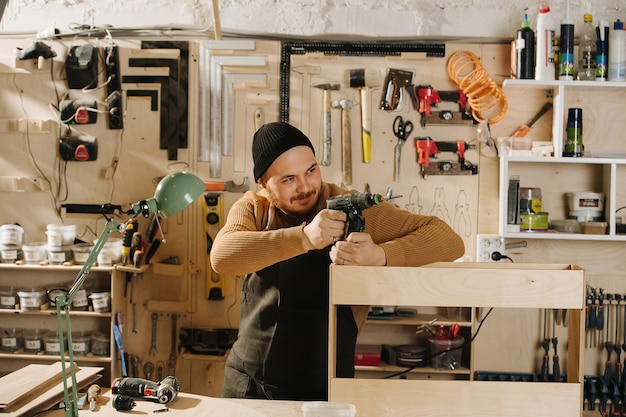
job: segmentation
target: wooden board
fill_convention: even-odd
[[[0,409],[4,409],[10,407],[18,402],[33,396],[33,394],[41,391],[62,381],[60,363],[51,365],[39,364],[31,364],[27,366],[0,378]]]
[[[59,376],[56,384],[49,384],[45,387],[35,390],[31,390],[31,395],[26,396],[23,400],[16,402],[9,408],[0,411],[0,416],[5,417],[10,417],[29,416],[40,410],[48,409],[63,399],[63,382]],[[104,368],[100,367],[84,367],[76,371],[76,376],[78,389],[83,390],[87,387],[101,378],[100,374]],[[51,365],[39,365],[41,366],[60,369],[60,364],[56,363]],[[4,386],[0,386],[0,390],[4,395]],[[70,386],[72,381],[67,381]]]

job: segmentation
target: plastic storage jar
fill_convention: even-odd
[[[67,294],[68,290],[68,288],[60,287],[61,286],[53,288],[49,288],[46,293],[46,298],[49,302],[50,307],[54,309],[56,306],[56,301],[55,303],[56,298],[61,296]]]
[[[110,356],[110,337],[102,332],[96,331],[91,334],[91,351],[93,355],[100,356]]]
[[[88,295],[89,287],[88,282],[85,282],[81,289],[77,290],[75,294],[74,299],[72,302],[72,310],[79,311],[88,311],[89,307],[89,300]],[[71,288],[74,282],[67,284],[67,288]]]
[[[38,264],[46,260],[47,256],[47,246],[46,242],[35,242],[31,243],[25,244],[22,247],[24,261],[28,264]]]
[[[72,245],[60,246],[52,246],[48,245],[48,258],[49,264],[54,265],[61,265],[72,260],[73,256]]]
[[[0,287],[0,309],[15,309],[18,303],[18,299],[17,288],[10,286],[12,287]]]
[[[2,351],[9,352],[14,352],[22,348],[23,343],[22,330],[15,328],[8,328],[0,330],[0,347]]]
[[[111,312],[111,306],[110,299],[111,301],[110,292],[95,292],[88,296],[91,300],[94,311],[100,313]]]
[[[458,337],[457,339],[447,340],[442,340],[434,338],[429,338],[431,359],[431,366],[436,370],[452,370],[459,369],[461,366],[462,353],[464,341],[464,337]]]
[[[91,335],[87,332],[72,332],[72,347],[74,354],[79,355],[85,355],[91,351]]]
[[[26,329],[23,333],[24,347],[24,351],[28,353],[37,353],[42,352],[44,348],[43,337],[46,332],[40,329]]]
[[[76,244],[72,246],[73,253],[74,263],[82,265],[86,262],[94,246],[95,245],[84,242],[82,243]]]
[[[44,347],[44,351],[46,355],[60,355],[61,349],[61,343],[65,343],[65,341],[61,339],[56,331],[50,331],[43,334]],[[63,346],[65,349],[65,344]]]
[[[120,238],[109,238],[107,242],[103,246],[102,250],[98,256],[97,261],[99,266],[111,266],[112,264],[121,263],[123,240]],[[96,243],[98,239],[94,240],[94,244]]]
[[[46,234],[48,237],[48,246],[66,246],[73,245],[76,235],[76,225],[48,224],[47,227]]]
[[[33,288],[29,289],[18,291],[18,295],[20,300],[20,304],[21,310],[26,311],[40,310],[42,306],[47,301],[46,294],[46,290],[39,288]]]
[[[18,225],[14,224],[6,224],[1,226],[0,227],[0,245],[15,245],[17,246],[22,245],[22,242],[24,231],[22,227]]]
[[[22,249],[21,245],[0,245],[0,263],[15,263],[22,259]]]

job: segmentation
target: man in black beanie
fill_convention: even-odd
[[[326,201],[332,197],[353,192],[322,180],[313,145],[304,133],[288,123],[277,122],[264,125],[255,133],[252,146],[255,180],[262,190],[248,192],[229,210],[226,223],[217,235],[210,252],[211,264],[216,272],[226,275],[246,275],[243,285],[239,333],[226,362],[223,397],[295,400],[326,400],[328,396],[328,271],[331,262],[340,265],[367,265],[420,266],[434,262],[454,260],[464,255],[464,246],[460,237],[444,222],[437,217],[414,214],[385,202],[364,210],[365,228],[364,232],[353,232],[344,239],[347,216],[341,211],[326,209]],[[337,355],[337,377],[354,377],[354,349],[359,326],[367,315],[367,309],[342,306],[338,308]]]

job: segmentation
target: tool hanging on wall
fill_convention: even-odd
[[[478,173],[478,166],[473,164],[465,159],[465,151],[469,149],[475,149],[477,145],[471,145],[464,141],[435,141],[429,136],[427,137],[419,137],[415,139],[415,143],[417,152],[417,161],[420,166],[420,173],[423,179],[428,175],[474,175]],[[450,152],[458,154],[458,161],[440,161],[435,164],[431,164],[430,158],[437,158],[441,152]]]
[[[312,65],[304,65],[300,66],[292,67],[292,71],[301,75],[302,79],[301,89],[302,93],[300,109],[301,111],[300,118],[302,131],[307,135],[311,135],[309,124],[309,117],[311,104],[310,101],[310,89],[312,76],[321,74],[321,67]]]
[[[309,42],[296,41],[292,42],[283,42],[281,46],[280,79],[279,91],[280,99],[280,121],[289,122],[290,96],[290,71],[292,55],[321,54],[325,56],[344,57],[364,56],[369,57],[399,57],[404,53],[424,53],[427,58],[444,58],[446,51],[445,43],[419,42],[348,42],[325,42],[315,41]]]
[[[400,174],[401,154],[401,150],[409,135],[413,129],[413,123],[407,120],[405,123],[404,119],[398,115],[394,120],[393,124],[393,128],[394,134],[397,138],[397,142],[394,148],[394,178],[395,182],[400,182]]]
[[[503,119],[506,114],[508,108],[508,104],[506,96],[502,90],[490,77],[485,69],[482,65],[478,56],[469,51],[457,51],[450,56],[447,65],[447,70],[448,74],[459,87],[467,97],[469,105],[472,111],[472,116],[478,121],[488,121],[493,125]]]
[[[313,86],[322,90],[323,129],[323,134],[322,138],[323,142],[323,147],[322,158],[320,162],[321,166],[329,166],[331,163],[332,133],[331,100],[331,91],[338,91],[340,87],[339,83],[325,82],[316,84]]]
[[[207,244],[206,265],[206,289],[207,291],[206,298],[211,301],[218,301],[224,299],[223,290],[223,281],[219,275],[211,267],[209,256],[215,236],[223,224],[222,217],[223,194],[219,193],[206,193],[202,199],[203,203],[205,219],[204,220]]]
[[[333,108],[337,108],[341,109],[341,130],[342,152],[342,185],[352,185],[352,164],[351,131],[351,122],[350,109],[358,104],[358,103],[352,100],[343,99],[338,101],[333,102]]]
[[[389,68],[385,80],[379,109],[388,111],[395,110],[398,108],[402,101],[403,93],[404,88],[412,82],[413,72],[408,70]]]
[[[349,72],[349,84],[351,88],[355,88],[359,89],[360,99],[361,125],[362,151],[362,160],[365,164],[371,162],[371,134],[372,130],[371,121],[371,89],[379,86],[378,71],[373,68],[362,68],[358,69],[351,69]]]
[[[466,94],[461,91],[440,91],[436,90],[430,85],[421,85],[415,86],[411,84],[406,86],[413,103],[414,108],[421,114],[421,124],[423,128],[428,124],[472,124],[476,123],[469,111]],[[458,111],[441,109],[439,112],[432,113],[432,106],[436,107],[443,102],[457,103],[458,107]]]

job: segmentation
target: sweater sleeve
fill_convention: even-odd
[[[383,248],[386,254],[388,266],[421,266],[435,262],[453,261],[463,256],[465,250],[463,240],[444,221],[435,216],[427,216],[413,213],[396,207],[386,202],[363,211],[366,222],[364,231],[371,234],[373,240]]]
[[[306,252],[302,242],[304,225],[281,228],[274,230],[264,230],[270,216],[272,209],[266,199],[259,198],[253,191],[248,191],[242,198],[235,203],[229,211],[225,224],[215,237],[210,253],[211,265],[215,271],[221,274],[236,275],[243,275],[260,270],[275,263],[300,255]]]

